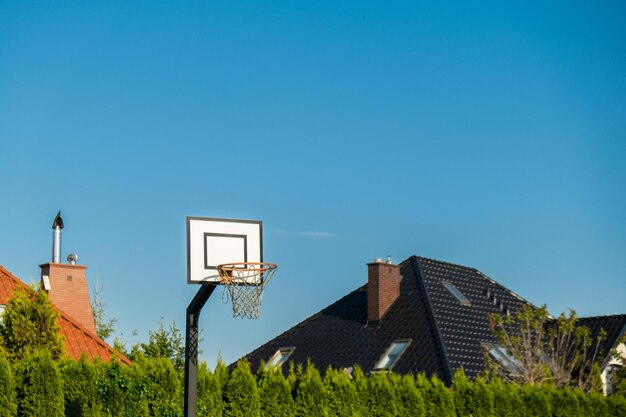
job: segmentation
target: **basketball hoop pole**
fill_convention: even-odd
[[[216,283],[203,283],[186,310],[186,333],[185,356],[185,374],[184,389],[185,393],[184,402],[184,417],[196,417],[197,392],[197,371],[198,341],[199,337],[198,330],[198,321],[201,310],[215,289],[217,285]]]

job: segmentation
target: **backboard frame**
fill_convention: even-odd
[[[262,221],[252,220],[217,218],[193,216],[187,216],[186,220],[187,230],[187,284],[197,284],[210,283],[219,284],[219,275],[217,269],[217,265],[225,263],[242,262],[263,262],[263,244]],[[225,254],[215,254],[214,258],[210,260],[210,241],[230,247],[225,249],[226,253],[234,253],[239,251],[241,259],[227,259]],[[200,250],[202,254],[202,267],[198,267]],[[213,247],[217,252],[222,248]]]

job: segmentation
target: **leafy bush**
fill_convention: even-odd
[[[268,368],[262,363],[256,375],[260,398],[260,411],[261,417],[279,416],[286,417],[292,417],[294,414],[294,401],[292,395],[291,383],[284,376],[280,368]]]
[[[453,396],[448,387],[446,387],[444,383],[435,376],[434,376],[429,380],[424,374],[418,374],[416,381],[416,385],[418,388],[424,399],[426,414],[425,412],[426,417],[455,417],[456,415]]]
[[[295,404],[295,415],[301,417],[325,417],[327,414],[327,399],[325,389],[319,373],[310,362],[304,369],[301,365],[297,370],[295,374],[296,379],[294,388]]]
[[[94,366],[83,356],[79,362],[71,359],[66,359],[60,362],[59,366],[62,380],[65,404],[65,417],[100,417],[101,408],[96,387],[96,378]]]
[[[197,382],[197,397],[196,412],[198,417],[221,417],[223,409],[222,392],[222,386],[226,378],[227,371],[221,360],[217,365],[215,371],[211,372],[207,367],[206,363],[200,363],[198,367]]]
[[[24,289],[17,289],[8,301],[7,308],[3,315],[3,320],[0,324],[0,342],[5,348],[9,359],[15,362],[36,351],[47,350],[53,359],[59,359],[64,353],[64,344],[57,321],[58,314],[49,300],[45,291],[28,287]]]
[[[260,406],[259,395],[255,379],[250,370],[248,362],[244,361],[239,361],[227,381],[223,395],[225,400],[224,417],[260,417]]]
[[[99,400],[102,406],[102,415],[108,417],[133,417],[148,416],[148,406],[145,393],[146,387],[142,370],[137,365],[129,366],[125,366],[116,361],[105,363],[97,360],[94,364],[96,371],[96,387],[98,394]]]
[[[479,378],[474,382],[468,380],[465,375],[462,368],[454,375],[453,382],[453,388],[455,408],[458,417],[489,417],[493,415],[494,411],[494,397],[493,393],[483,380]]]
[[[3,350],[0,347],[0,417],[11,417],[16,415],[17,408],[14,376],[9,363]]]
[[[367,408],[369,412],[369,416],[376,417],[394,417],[398,415],[395,392],[386,373],[374,373],[367,378],[368,382],[367,404]]]
[[[524,404],[521,395],[519,386],[514,383],[504,383],[498,377],[494,377],[489,381],[489,385],[494,397],[494,417],[517,417],[524,409]]]
[[[425,409],[424,400],[421,393],[416,387],[414,378],[409,375],[399,376],[393,374],[392,379],[395,390],[397,401],[398,416],[424,417],[425,413]]]
[[[324,379],[324,386],[326,391],[328,415],[331,417],[355,417],[359,416],[358,411],[358,404],[359,400],[356,388],[347,374],[342,371],[335,370],[328,367]]]
[[[64,401],[61,376],[56,364],[51,357],[49,351],[39,351],[27,355],[17,363],[16,368],[17,403],[18,417],[38,417],[42,416],[53,417],[64,417]]]
[[[525,385],[522,390],[522,398],[524,405],[524,409],[526,417],[543,417],[551,415],[550,397],[546,390],[535,386]]]

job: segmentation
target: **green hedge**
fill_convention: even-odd
[[[375,373],[367,376],[357,367],[353,372],[327,369],[323,377],[312,364],[292,368],[286,377],[281,370],[263,366],[253,375],[247,363],[241,361],[231,372],[221,363],[211,372],[204,363],[198,368],[198,387],[197,416],[202,417],[425,417],[495,417],[626,416],[626,398],[621,394],[606,398],[600,394],[586,395],[575,389],[541,388],[505,383],[496,378],[485,381],[481,379],[470,380],[461,371],[455,375],[452,386],[448,387],[436,377]],[[183,413],[183,376],[168,359],[137,357],[132,366],[83,359],[77,362],[69,359],[54,361],[46,351],[33,353],[12,364],[0,349],[0,417],[28,416],[108,417],[141,416],[181,417]]]

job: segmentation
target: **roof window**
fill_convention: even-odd
[[[500,345],[495,345],[485,344],[484,347],[487,351],[490,356],[496,360],[508,371],[512,373],[517,373],[520,369],[520,363],[515,357],[511,355],[505,347]]]
[[[442,281],[442,283],[449,292],[462,304],[467,305],[471,305],[470,301],[452,284],[451,283],[446,281]]]
[[[267,365],[271,367],[281,367],[287,360],[295,350],[295,347],[287,347],[283,348],[279,348],[269,361],[268,361]]]
[[[389,348],[385,352],[381,358],[377,363],[374,368],[376,370],[390,370],[395,364],[411,342],[411,340],[398,340],[393,342]]]

